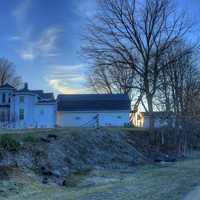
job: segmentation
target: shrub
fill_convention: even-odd
[[[124,128],[131,128],[131,124],[129,123],[124,123]]]
[[[23,138],[24,142],[26,142],[35,143],[39,141],[39,138],[36,137],[32,135],[27,135]]]
[[[10,135],[3,135],[2,137],[1,135],[0,142],[0,146],[4,148],[5,150],[10,151],[18,151],[20,147],[20,143]]]

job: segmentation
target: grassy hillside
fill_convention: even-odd
[[[0,133],[0,200],[33,200],[37,199],[44,200],[103,200],[180,200],[190,191],[200,183],[200,161],[199,156],[194,160],[187,160],[165,165],[159,164],[153,164],[149,159],[145,159],[149,152],[148,136],[148,132],[144,130],[130,129],[102,129],[98,130],[92,129],[68,129],[8,131]],[[141,155],[142,152],[145,156]]]

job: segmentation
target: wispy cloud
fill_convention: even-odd
[[[55,90],[60,93],[65,94],[77,94],[84,93],[88,93],[89,90],[86,88],[76,88],[69,86],[63,85],[62,81],[60,80],[58,80],[54,79],[56,80],[51,80],[49,81],[49,85]]]
[[[85,16],[89,18],[93,17],[95,15],[96,11],[96,5],[97,7],[96,3],[97,5],[96,1],[92,0],[87,0],[81,1],[83,0],[78,0],[77,2],[76,0],[76,5],[75,12],[76,14],[81,16]]]
[[[63,32],[63,29],[58,27],[50,27],[42,32],[36,40],[33,40],[29,39],[28,41],[24,41],[24,48],[18,51],[19,54],[22,59],[27,60],[33,60],[38,57],[54,57],[60,55],[59,51],[58,53],[58,48],[57,43]]]
[[[7,39],[10,41],[19,41],[23,39],[21,37],[17,35],[12,35],[14,36],[11,36]]]
[[[17,24],[19,28],[24,28],[22,27],[26,22],[28,14],[28,12],[31,6],[32,0],[21,0],[20,4],[18,4],[14,10],[13,9],[12,14],[17,23]]]
[[[56,91],[62,93],[72,94],[79,93],[87,93],[90,91],[89,90],[86,86],[86,70],[85,65],[81,64],[77,65],[58,65],[52,66],[50,67],[48,72],[47,79],[49,86],[55,90]]]
[[[63,32],[62,28],[58,26],[52,26],[44,28],[42,31],[38,30],[37,31],[37,36],[35,29],[28,20],[29,18],[29,11],[31,8],[33,1],[34,0],[21,0],[21,1],[11,13],[14,18],[16,22],[16,26],[18,27],[18,34],[10,37],[8,39],[12,42],[20,42],[19,49],[16,51],[23,60],[31,61],[39,57],[54,57],[59,55],[61,54],[57,51],[58,46],[58,42]]]

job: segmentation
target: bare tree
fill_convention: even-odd
[[[166,69],[165,67],[160,74],[158,82],[159,87],[155,95],[155,104],[160,107],[160,110],[166,112],[163,112],[162,118],[167,122],[166,127],[158,131],[157,138],[157,144],[164,145],[169,144],[173,144],[176,148],[179,153],[185,153],[192,145],[196,143],[196,138],[199,134],[200,123],[199,119],[200,109],[199,103],[200,99],[200,72],[197,61],[197,57],[196,53],[198,53],[197,49],[192,46],[179,41],[169,48],[163,56],[162,60],[161,65],[166,65]],[[172,60],[174,62],[168,62]]]
[[[132,91],[134,82],[136,79],[136,75],[135,77],[134,71],[129,68],[126,68],[116,63],[115,66],[102,66],[101,63],[99,65],[95,65],[95,68],[92,69],[89,75],[89,78],[90,84],[95,91],[95,92],[99,93],[103,92],[108,93],[118,93],[127,94],[131,96]]]
[[[158,106],[160,101],[162,107],[164,106],[166,112],[172,111],[177,114],[184,115],[184,113],[189,113],[191,109],[186,105],[192,104],[188,102],[193,101],[193,103],[199,94],[200,96],[199,84],[200,72],[195,61],[195,51],[196,49],[192,46],[187,45],[182,42],[178,42],[167,51],[164,56],[161,64],[166,66],[160,75],[159,80],[159,88],[157,91],[157,99],[156,104],[157,102]],[[173,59],[173,62],[168,62]]]
[[[4,85],[4,84],[8,83],[14,87],[19,88],[17,87],[21,86],[22,80],[21,82],[21,77],[17,75],[15,69],[15,65],[11,62],[6,59],[2,58],[0,58],[0,85]]]
[[[83,47],[83,51],[92,62],[95,67],[96,63],[102,62],[102,65],[107,67],[110,66],[116,67],[116,64],[123,66],[124,70],[127,68],[132,70],[137,74],[139,82],[137,86],[146,99],[148,112],[152,115],[154,109],[153,104],[155,94],[158,88],[158,83],[159,75],[166,66],[160,65],[160,60],[167,50],[177,41],[183,39],[190,29],[190,25],[186,24],[186,19],[183,14],[177,15],[175,8],[171,0],[144,0],[143,2],[132,0],[102,0],[100,10],[95,21],[90,23],[88,27],[89,32],[86,36],[87,42],[87,46]],[[150,119],[150,126],[153,127],[154,122]]]

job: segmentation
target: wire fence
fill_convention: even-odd
[[[99,128],[99,115],[98,114],[94,117],[92,117],[94,118],[85,123],[80,126],[81,127],[86,127]]]

